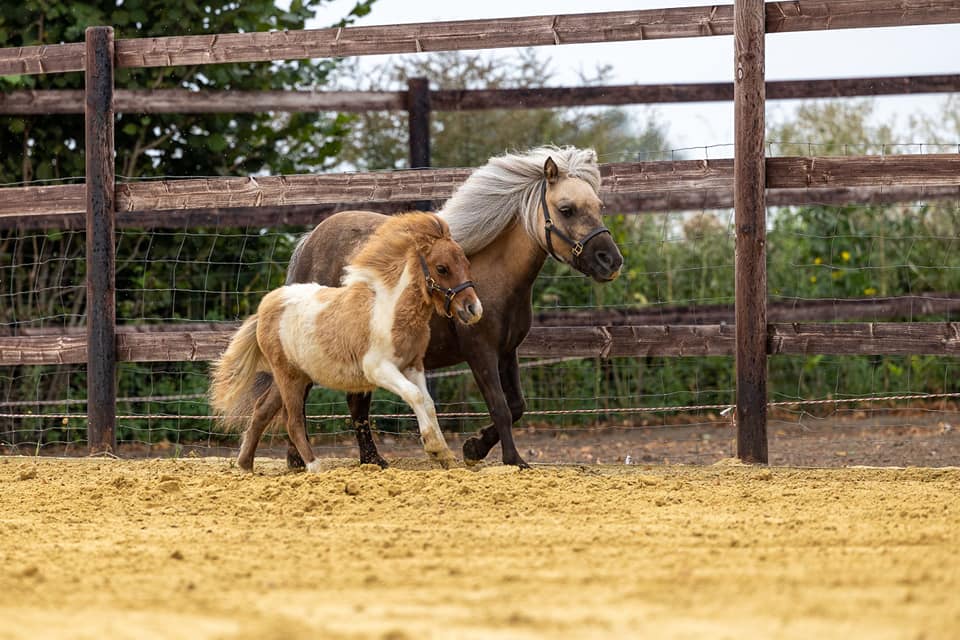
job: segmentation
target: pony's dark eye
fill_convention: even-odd
[[[438,265],[437,268],[437,273],[442,276],[447,275],[449,272],[448,268],[444,265]]]
[[[559,210],[560,214],[564,216],[569,218],[573,215],[574,211],[571,207],[565,207],[560,207]]]

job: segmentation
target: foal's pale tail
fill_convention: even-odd
[[[257,315],[253,315],[243,323],[231,340],[228,347],[220,359],[213,364],[209,394],[210,405],[221,424],[227,429],[238,430],[246,427],[256,401],[263,389],[258,375],[270,370],[257,341]]]

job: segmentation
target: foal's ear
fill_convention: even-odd
[[[544,176],[548,183],[553,184],[559,179],[559,170],[554,160],[549,155],[544,164]]]

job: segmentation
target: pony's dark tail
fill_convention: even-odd
[[[258,319],[256,314],[246,320],[234,335],[222,357],[213,364],[209,394],[210,406],[221,425],[230,430],[239,430],[248,424],[255,402],[264,389],[263,380],[257,379],[270,370],[257,341],[257,327]]]

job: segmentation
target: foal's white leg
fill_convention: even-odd
[[[404,376],[419,389],[422,399],[426,420],[420,419],[418,413],[418,423],[425,449],[429,453],[438,457],[446,469],[449,463],[455,462],[455,458],[450,450],[440,429],[433,400],[429,393],[425,373],[422,368],[411,367],[403,372]]]
[[[423,379],[423,389],[409,379],[392,363],[384,360],[365,368],[365,373],[369,380],[379,386],[400,396],[413,410],[417,418],[424,445],[425,451],[446,469],[455,463],[455,457],[446,444],[438,425],[434,405],[426,389],[426,383],[421,370],[420,374]]]

